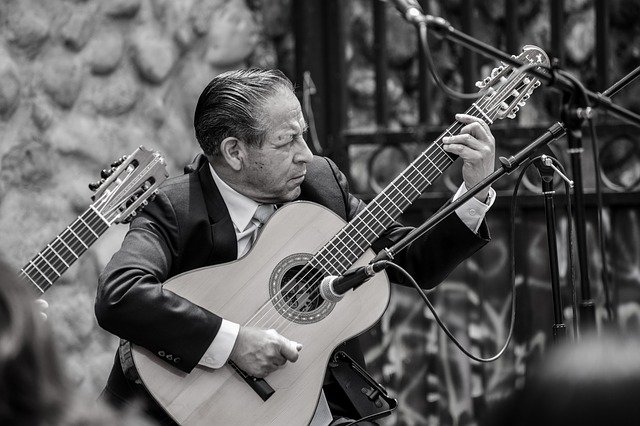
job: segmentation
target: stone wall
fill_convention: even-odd
[[[140,145],[160,151],[166,159],[171,176],[179,173],[198,151],[191,124],[195,104],[201,91],[213,76],[226,70],[249,66],[286,67],[293,45],[290,33],[288,0],[258,1],[232,0],[114,0],[110,1],[26,0],[0,1],[0,252],[18,271],[81,213],[87,209],[91,201],[87,183],[98,180],[100,171],[120,156],[130,153]],[[97,275],[118,247],[127,227],[118,225],[111,228],[44,296],[50,302],[49,322],[56,335],[74,384],[81,392],[97,394],[105,381],[112,362],[116,340],[97,326],[93,311]]]

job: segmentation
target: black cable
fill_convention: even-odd
[[[390,261],[386,261],[387,267],[391,267],[402,273],[416,289],[433,315],[437,323],[451,341],[466,355],[471,359],[478,362],[485,363],[492,362],[498,359],[504,352],[508,346],[512,338],[515,324],[516,300],[515,255],[515,238],[512,236],[510,244],[511,259],[510,264],[511,292],[511,310],[509,332],[506,340],[503,346],[494,356],[487,358],[482,358],[472,354],[459,342],[439,317],[434,307],[423,290],[408,272],[400,266]],[[568,260],[570,267],[569,280],[569,284],[572,291],[573,301],[572,305],[574,318],[574,333],[577,333],[577,309],[576,311],[577,302],[574,281],[575,274],[573,266],[572,243],[573,238],[573,234],[571,222],[571,212],[570,185],[565,181],[565,190],[567,198],[568,232],[568,245],[569,249]],[[511,235],[515,237],[515,215],[517,195],[520,184],[528,168],[541,157],[538,157],[527,160],[516,181],[511,202],[511,212],[510,217]],[[564,168],[555,158],[550,157],[556,166],[565,174]]]
[[[447,86],[438,75],[428,42],[428,28],[426,22],[421,22],[417,27],[420,39],[420,44],[423,50],[423,54],[427,61],[429,71],[434,81],[443,92],[450,97],[465,100],[473,100],[484,96],[486,90],[482,89],[473,93],[467,93],[459,92]],[[554,75],[552,68],[543,64],[525,62],[518,68],[514,70],[514,74],[521,73],[533,68],[541,68],[550,71],[551,75]]]
[[[512,296],[511,323],[508,336],[504,345],[500,351],[495,355],[489,358],[481,358],[472,354],[466,349],[462,345],[453,335],[437,314],[434,307],[429,300],[427,296],[412,276],[404,269],[400,266],[388,260],[388,266],[397,270],[407,277],[407,278],[416,289],[433,315],[436,322],[454,344],[466,355],[470,358],[478,362],[488,363],[496,360],[502,355],[508,346],[512,337],[515,320],[515,282],[513,283]]]
[[[423,54],[427,61],[429,70],[433,79],[440,89],[446,93],[450,97],[460,99],[469,100],[478,99],[483,95],[483,91],[472,93],[462,93],[448,87],[441,79],[437,73],[436,68],[428,43],[428,30],[426,22],[421,22],[417,27],[421,45],[423,50]]]

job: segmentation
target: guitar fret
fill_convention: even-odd
[[[49,284],[50,285],[54,284],[48,278],[37,266],[31,259],[29,262],[40,274]]]
[[[107,226],[111,225],[110,224],[106,218],[95,208],[93,204],[89,207]]]
[[[362,250],[362,246],[361,248],[358,243],[353,238],[349,233],[345,232],[345,234],[358,248],[358,249]],[[352,250],[347,246],[346,248],[357,258],[359,255]],[[345,245],[345,246],[347,245],[346,242],[342,241]]]
[[[340,266],[346,269],[342,264],[339,259],[335,259],[335,258],[332,254],[330,258],[327,252],[327,254],[320,252],[317,254],[321,256],[325,259],[323,260],[329,264],[329,265],[334,267],[335,271],[335,273],[339,273],[339,269],[334,265],[333,266],[333,261],[337,260],[340,264]],[[324,252],[328,251],[328,246],[326,251]],[[333,271],[329,271],[330,274]]]
[[[380,204],[381,203],[377,203],[377,205],[381,210],[381,211],[388,216],[391,221],[395,220],[394,219]],[[383,191],[381,194],[386,196],[386,193],[385,195]]]
[[[61,275],[61,273],[56,270],[53,266],[43,254],[41,254],[37,255],[41,258],[42,258],[52,271],[60,277]]]
[[[51,245],[52,244],[47,244],[47,245],[52,252],[59,258],[66,267],[67,268],[71,267],[70,266],[65,260]]]
[[[379,234],[375,232],[376,231],[372,229],[366,221],[362,220],[361,221],[367,228],[375,237],[376,239],[379,238]]]
[[[450,154],[446,152],[441,144],[435,144],[436,146],[441,152],[445,154],[446,158],[450,158],[449,156]]]
[[[340,259],[336,256],[332,256],[332,261],[337,261],[340,265],[341,269],[342,267],[344,271],[345,270],[347,269],[349,265],[347,265],[345,266]],[[337,268],[336,269],[337,271]]]
[[[438,172],[442,173],[442,169],[441,171],[436,164],[427,156],[428,157],[426,157],[429,162],[438,170]]]
[[[380,193],[383,195],[384,195],[395,208],[398,209],[399,212],[402,212],[402,209],[396,205],[392,198],[387,194],[384,192]],[[391,219],[391,216],[390,217]]]
[[[419,175],[426,181],[428,185],[432,185],[431,184],[430,180],[426,178],[427,177],[423,175],[420,170],[417,166],[413,165],[414,168]]]
[[[411,200],[401,191],[397,185],[393,185],[398,191],[399,195],[401,195],[407,202],[411,203]],[[406,178],[405,180],[408,182],[409,182]],[[402,209],[401,210],[402,212]]]
[[[366,236],[362,234],[358,228],[354,224],[353,228],[356,233],[362,237],[365,242],[369,242]]]
[[[320,272],[323,272],[327,274],[330,274],[330,271],[325,267],[319,263],[317,262],[310,262],[315,268],[323,270],[323,271]]]
[[[82,217],[77,218],[83,223],[96,238],[99,238],[99,236],[82,218]]]
[[[79,257],[79,255],[73,251],[69,245],[62,239],[60,235],[59,236],[58,234],[57,239],[61,241],[62,243],[77,260]]]
[[[412,180],[406,179],[406,182],[415,190],[417,194],[415,195],[420,195],[421,193],[421,191],[416,187],[415,187],[411,181]],[[406,196],[405,199],[406,197],[409,202],[409,200]]]
[[[67,228],[76,238],[85,248],[86,249],[90,248],[80,239],[80,238],[68,225]]]
[[[38,283],[23,269],[21,269],[21,271],[23,274],[25,276],[36,286],[41,293],[45,293],[45,289],[42,289]]]
[[[493,121],[475,102],[471,104],[477,109],[488,122],[489,124],[493,124]]]
[[[369,214],[378,224],[384,228],[384,224],[379,221],[375,215],[372,214],[374,213],[370,210],[366,210],[365,212]]]

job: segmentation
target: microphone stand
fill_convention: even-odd
[[[536,68],[526,71],[530,74],[563,92],[565,100],[561,117],[566,123],[566,127],[561,124],[563,133],[568,129],[568,144],[575,184],[574,192],[576,228],[581,285],[580,323],[586,331],[595,327],[595,305],[591,295],[588,274],[584,196],[581,167],[581,155],[583,150],[581,140],[581,128],[585,119],[592,117],[593,111],[587,104],[592,103],[620,118],[640,127],[640,116],[626,109],[613,104],[609,97],[631,81],[640,72],[638,68],[602,94],[592,92],[586,89],[571,75],[554,67],[549,71]],[[517,68],[523,65],[512,56],[481,41],[455,29],[449,22],[440,17],[423,14],[420,16],[413,16],[409,22],[417,26],[420,33],[425,28],[434,32],[439,36],[469,49]],[[508,166],[501,175],[511,170]],[[445,216],[438,216],[440,221]]]
[[[581,299],[579,303],[579,314],[581,330],[585,332],[596,328],[595,302],[592,298],[588,264],[588,256],[586,236],[586,227],[584,194],[581,163],[583,150],[582,139],[582,129],[585,119],[590,117],[591,111],[587,105],[583,105],[579,99],[578,93],[565,92],[561,116],[567,128],[567,140],[573,179],[575,183],[573,194],[575,208],[574,210],[580,279]]]
[[[533,163],[538,170],[542,180],[541,186],[545,204],[545,212],[547,228],[547,235],[550,265],[552,296],[554,320],[552,331],[554,342],[558,343],[566,338],[566,328],[563,317],[559,275],[557,243],[556,240],[556,228],[554,204],[553,198],[555,193],[553,186],[554,172],[557,172],[560,177],[568,182],[569,186],[573,187],[573,182],[566,177],[562,172],[555,167],[551,158],[543,154],[539,159],[535,160]]]
[[[390,248],[386,248],[379,252],[373,259],[370,264],[383,260],[393,260],[396,253],[405,248],[423,235],[475,195],[488,187],[503,176],[510,173],[516,169],[526,160],[539,148],[555,140],[563,135],[566,131],[564,125],[558,122],[548,128],[546,132],[539,137],[533,142],[522,150],[508,158],[504,157],[498,158],[502,166],[496,170],[455,200],[445,206],[433,215],[421,225],[410,232]]]

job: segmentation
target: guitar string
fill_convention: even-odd
[[[100,211],[100,204],[107,205],[111,198],[117,197],[115,191],[105,192],[91,204],[89,208],[79,216],[63,231],[54,238],[49,244],[21,269],[20,274],[26,276],[42,293],[46,292],[61,275],[111,226],[119,214],[118,208],[122,203],[115,204],[111,202],[111,209]],[[150,169],[159,164],[163,164],[161,157],[154,155],[152,159],[146,163],[138,158],[138,165],[129,170],[130,165],[119,173],[122,174],[128,170],[127,180],[137,170],[141,168]],[[146,178],[138,188],[140,188],[150,180]],[[48,270],[57,277],[45,275]],[[69,258],[64,257],[64,252],[68,252]],[[150,193],[151,186],[144,191]],[[38,278],[32,277],[36,273]],[[123,186],[124,181],[118,185]]]
[[[410,170],[408,174],[410,175],[411,173],[418,172],[418,168],[429,162],[435,165],[429,156],[433,154],[428,152],[430,149],[435,148],[437,153],[442,155],[436,158],[435,157],[435,161],[440,161],[443,159],[447,159],[451,162],[449,155],[444,151],[439,143],[442,137],[448,133],[453,134],[457,133],[463,126],[462,124],[456,121],[453,125],[449,126],[443,134],[422,153],[417,162],[411,164],[417,164],[414,170]],[[311,270],[301,277],[299,277],[300,272],[296,276],[292,277],[288,284],[281,288],[279,293],[275,294],[271,301],[280,297],[280,301],[285,300],[282,294],[285,289],[288,291],[289,283],[291,283],[291,286],[295,285],[302,280],[303,284],[301,288],[293,295],[294,297],[307,290],[309,286],[304,282],[305,280],[309,281],[316,280],[318,278],[318,274],[312,264]],[[383,195],[386,195],[386,191],[382,191],[380,195],[376,197],[370,205],[370,206],[375,207],[380,207],[383,211],[394,205],[392,200],[387,197],[387,203],[386,208],[384,204],[385,202]],[[273,309],[268,303],[263,306],[268,308],[261,318],[256,321],[256,325],[259,324],[267,313],[271,312],[272,316],[266,320],[266,324],[274,318],[272,317],[281,317],[277,309]],[[321,249],[320,249],[316,255],[328,250],[326,250],[331,244],[336,245],[335,241],[336,239],[335,237],[330,241]],[[329,252],[324,260],[335,261],[337,257]],[[431,176],[425,181],[429,182],[439,175],[442,172],[438,171],[438,172],[433,171],[435,176]],[[394,185],[399,179],[405,176],[405,172],[402,172],[389,186]],[[360,257],[362,253],[359,253],[354,260],[344,259],[350,263],[347,268]],[[391,220],[390,224],[384,225],[382,231],[392,224],[395,218],[388,216]],[[296,309],[289,309],[285,311],[285,314],[290,314],[291,311],[296,312]],[[409,185],[408,180],[404,181],[400,180],[401,184]],[[375,215],[371,214],[371,209],[368,208],[363,211],[364,212],[368,211],[375,219]],[[318,300],[319,296],[318,294],[312,301],[313,304]],[[247,323],[251,322],[260,311],[259,310]],[[359,219],[361,215],[359,215],[351,221],[352,225],[356,219]],[[371,242],[369,242],[365,239],[364,243],[371,244]],[[309,273],[313,274],[310,280],[309,279]],[[481,101],[485,101],[489,102],[489,99],[484,99]],[[381,198],[382,201],[378,202],[377,198]],[[343,245],[346,245],[345,242],[340,240]],[[470,113],[471,111],[471,107],[467,112]],[[343,228],[338,235],[345,229]],[[321,276],[324,273],[319,272]],[[305,266],[309,266],[308,262]],[[273,304],[277,307],[277,303]],[[405,171],[409,170],[410,166]],[[341,270],[337,269],[338,273]],[[349,226],[348,223],[345,228]],[[401,212],[397,214],[399,215]]]
[[[408,189],[412,189],[409,178],[415,178],[419,176],[424,178],[424,174],[420,173],[419,168],[430,162],[435,165],[434,161],[439,162],[445,159],[452,162],[448,154],[444,151],[439,143],[442,137],[449,133],[454,134],[463,126],[460,122],[455,122],[434,143],[430,144],[420,156],[417,162],[414,162],[390,184],[389,187],[395,186],[394,189],[406,192]],[[386,211],[392,206],[398,208],[393,199],[389,198],[385,191],[382,191],[362,213],[357,216],[348,224],[333,238],[322,248],[318,251],[316,255],[326,252],[325,258],[321,260],[332,262],[337,260],[341,263],[339,259],[329,251],[329,247],[332,245],[337,247],[336,239],[342,232],[346,228],[353,224],[358,220],[365,221],[361,217],[368,213],[375,217],[371,210],[376,207]],[[311,264],[311,270],[301,277],[299,275],[302,271],[298,272],[287,284],[280,289],[280,292],[273,296],[269,302],[272,302],[280,297],[279,301],[274,303],[277,307],[277,303],[284,300],[283,292],[286,293],[293,286],[302,281],[303,285],[297,292],[289,297],[294,297],[305,291],[310,287],[307,283],[317,279],[325,273],[318,270]],[[265,321],[266,324],[274,318],[281,317],[277,309],[273,309],[269,303],[262,306],[267,308],[262,317],[256,321],[256,327],[263,319],[271,310],[272,316]],[[433,176],[429,175],[423,182],[428,182],[424,189],[417,195],[420,195],[426,188],[441,172],[432,170]],[[387,212],[388,219],[385,220],[391,219],[388,224],[380,224],[384,226],[381,232],[393,223],[393,222],[401,213],[401,211],[395,217],[389,216]],[[345,259],[349,264],[347,268],[353,263],[365,252],[364,251],[356,256],[355,259]],[[256,316],[260,313],[262,307],[254,316],[247,321],[247,324],[254,320]],[[434,148],[438,155],[431,158],[432,152],[428,152]],[[286,315],[297,311],[293,308],[285,311]],[[314,303],[320,298],[318,294],[310,303]],[[346,246],[346,243],[338,238],[338,242]],[[400,188],[396,181],[399,181],[400,185],[405,185],[405,188]],[[312,259],[304,267],[310,267]],[[363,243],[372,244],[365,238]],[[331,272],[326,267],[324,272]],[[449,165],[440,164],[441,167]],[[401,209],[403,210],[411,203]],[[356,242],[359,248],[362,249]],[[309,274],[312,274],[310,278]],[[380,198],[380,200],[375,199]]]
[[[324,262],[335,265],[336,261],[345,271],[356,262],[369,247],[372,242],[366,238],[361,242],[368,247],[363,248],[358,241],[350,237],[347,232],[343,232],[344,227],[329,243],[314,256],[320,262]],[[299,290],[292,296],[288,297],[295,298],[302,293],[309,293],[310,289],[312,294],[316,293],[308,303],[307,306],[314,306],[322,298],[317,289],[319,281],[324,277],[327,272],[331,275],[342,273],[338,266],[333,268],[337,271],[332,274],[330,270],[319,263],[317,267],[311,264],[312,258],[305,266],[310,269],[305,275],[297,280],[294,284],[302,283]],[[390,226],[401,213],[400,211],[395,217],[386,212],[392,207],[398,209],[399,207],[391,198],[381,197],[380,202],[373,204],[366,212],[375,219],[376,215],[374,211],[376,208],[387,214],[382,221],[376,220],[382,226],[381,233]],[[291,323],[284,317],[280,315],[277,309],[271,309],[271,317],[266,320],[266,324],[273,320],[273,327],[268,328],[280,328],[281,323],[285,323],[285,327],[279,331],[284,332]],[[341,258],[333,253],[333,250],[340,252],[340,245],[347,249],[349,245],[345,238],[351,238],[353,243],[357,246],[361,253],[352,252]],[[304,313],[300,313],[294,308],[289,308],[284,312],[290,317],[297,319],[304,315],[308,315],[308,312]],[[402,182],[393,189],[406,190],[414,188],[407,182]],[[441,174],[439,171],[433,170],[428,174],[427,180],[432,181]],[[283,288],[278,295],[285,306],[289,306],[284,299]],[[362,217],[358,217],[350,222],[350,225],[354,225],[357,219],[363,223],[367,223]],[[347,263],[346,268],[343,264],[343,261]],[[322,267],[325,271],[317,270]],[[401,209],[404,210],[411,203]]]
[[[513,86],[520,83],[517,81],[511,81],[510,84],[505,83],[504,87],[506,87],[505,93],[509,96],[509,94],[513,93],[514,88]],[[498,115],[498,110],[494,110],[492,114],[493,118],[485,114],[482,109],[479,108],[481,107],[475,106],[479,109],[477,110],[482,113],[485,118],[487,118],[490,123],[493,123],[493,121]],[[347,237],[348,237],[359,246],[359,244],[357,240],[347,235]],[[316,302],[315,303],[320,296],[318,293],[315,300],[311,303],[312,307]],[[495,96],[491,98],[487,101],[494,102],[495,102],[495,99],[499,97]],[[343,241],[339,237],[338,240],[341,243],[346,246],[348,244]],[[503,101],[503,99],[499,99],[497,105],[501,105]],[[397,209],[397,206],[390,200],[390,201]],[[406,181],[410,186],[410,181]],[[365,243],[367,243],[368,242],[365,237]],[[404,189],[408,189],[410,188],[406,188],[406,184]],[[404,184],[405,182],[401,182],[401,184]],[[357,260],[357,255],[355,260]],[[287,324],[291,324],[289,323],[284,323]],[[486,119],[485,122],[486,124]],[[437,140],[436,143],[438,142]]]
[[[528,68],[524,65],[523,69],[516,70],[516,72],[512,75],[508,81],[504,83],[498,91],[493,93],[492,96],[486,96],[477,103],[471,105],[474,107],[482,114],[484,118],[487,118],[489,122],[488,124],[492,124],[497,116],[498,118],[499,108],[493,109],[493,111],[489,111],[490,116],[486,114],[483,110],[486,106],[484,104],[481,109],[479,104],[482,104],[486,99],[487,103],[495,103],[498,108],[507,98],[513,94],[517,96],[521,96],[521,93],[529,93],[538,86],[532,86],[533,89],[522,92],[518,92],[515,90],[515,86],[519,85],[521,80],[521,79],[516,78],[524,74],[524,70]],[[316,298],[309,304],[313,305],[321,297],[318,292]],[[352,261],[347,260],[347,262],[351,262],[350,265],[352,265],[360,257],[356,255],[356,259]],[[441,135],[431,146],[437,144],[442,137]],[[354,242],[359,246],[356,240],[347,235]],[[535,79],[531,79],[529,83],[534,84]],[[308,283],[303,283],[304,287],[309,287]],[[310,283],[310,285],[316,285],[317,281]],[[397,209],[397,207],[392,200],[388,200],[394,205]],[[347,245],[344,241],[340,240],[345,246]],[[450,128],[454,126],[460,122],[456,122],[453,126],[450,126]],[[276,310],[273,310],[274,314],[278,314]],[[368,242],[365,237],[365,243],[369,243]],[[481,116],[480,118],[487,123]],[[341,231],[342,231],[347,227],[345,226]],[[447,128],[447,132],[451,133]],[[286,324],[290,324],[290,322],[286,322]],[[401,176],[405,173],[403,172],[400,176]],[[336,239],[333,237],[332,241]],[[394,179],[393,185],[396,179]],[[317,253],[319,253],[323,250],[321,250]],[[405,210],[403,208],[401,211]],[[354,221],[350,222],[353,223]],[[406,182],[409,183],[409,181]],[[313,279],[316,280],[316,278]]]
[[[307,292],[309,288],[313,286],[317,286],[317,280],[322,277],[323,273],[323,272],[319,271],[314,273],[314,268],[312,265],[312,270],[302,277],[304,279],[300,280],[299,278],[296,282],[295,277],[288,281],[294,285],[301,281],[302,281],[302,287],[298,290],[294,296],[296,296],[302,292]],[[436,159],[436,161],[442,160],[444,158],[448,158],[450,159],[446,152],[442,148],[439,144],[439,143],[442,138],[446,133],[453,134],[457,133],[463,125],[459,122],[455,122],[454,124],[447,129],[443,135],[442,135],[421,154],[421,157],[425,157],[428,162],[430,160],[429,156],[425,156],[430,147],[436,146],[440,148],[444,154],[444,156],[439,158],[440,159]],[[277,303],[273,308],[269,307],[269,309],[272,313],[272,315],[267,321],[267,323],[272,320],[275,317],[277,321],[275,322],[274,323],[274,327],[269,327],[272,328],[277,328],[276,324],[278,324],[278,320],[284,323],[285,325],[285,329],[281,330],[282,331],[286,330],[291,323],[291,322],[287,320],[287,318],[281,315],[279,315],[279,313],[277,309]],[[382,204],[382,202],[377,204],[384,210],[390,208],[392,205],[397,208],[399,207],[387,196],[388,200],[387,206],[385,208]],[[315,292],[318,293],[311,301],[311,302],[306,305],[308,306],[313,306],[321,297],[319,294],[319,292]],[[275,295],[272,299],[276,299],[279,295],[282,301],[283,299],[284,301],[284,297],[282,294],[283,290],[287,287],[289,283],[286,284],[280,291],[280,293]],[[344,259],[349,263],[349,267],[350,266],[358,260],[362,253],[360,253],[360,255],[353,260],[348,259]],[[320,250],[319,250],[317,254],[319,254],[324,251],[324,250],[330,243],[335,242],[336,238],[334,237],[333,239]],[[471,107],[476,106],[479,111],[492,122],[493,120],[485,115],[483,110],[481,108],[480,110],[480,105],[476,104]],[[481,103],[486,100],[488,102],[486,103],[493,102],[496,96],[495,95],[491,98],[487,97],[487,98],[480,101],[479,103]],[[400,181],[401,184],[405,184],[406,188],[405,187],[405,191],[409,189],[410,184],[408,180],[406,181]],[[429,180],[428,178],[427,181],[433,180],[437,176],[442,173],[440,172],[435,172],[434,170],[435,175],[433,176],[429,176]],[[335,256],[329,253],[328,255],[329,259],[324,259],[325,261],[328,260],[336,260]],[[290,315],[290,311],[297,312],[295,313],[299,312],[294,308],[286,310],[285,313]],[[293,317],[297,319],[302,315],[309,314],[307,313],[301,313],[296,316],[294,313]],[[344,245],[346,246],[348,245],[344,241],[339,238],[338,239],[338,241]],[[402,210],[398,213],[398,217],[406,207],[403,208],[399,210]],[[313,274],[310,281],[308,275],[309,273]],[[368,242],[365,237],[364,243],[371,244],[371,242]],[[362,249],[356,241],[352,239],[352,241],[356,242],[356,243],[360,249]],[[452,131],[451,131],[454,127],[458,127],[459,125],[459,128]],[[471,109],[470,107],[468,111],[467,109],[467,113],[471,113]],[[401,178],[404,174],[404,172],[399,175]],[[350,223],[352,223],[359,217],[357,217]],[[395,179],[394,182],[388,186],[392,186],[395,182]],[[336,243],[333,244],[337,246],[334,248],[338,248]],[[385,193],[387,191],[383,191],[381,194]],[[391,218],[393,223],[394,218],[390,217]],[[390,224],[384,227],[386,229]],[[308,262],[305,266],[309,266]],[[340,233],[340,231],[337,236],[335,237],[338,237]],[[401,189],[398,187],[396,187],[396,189]],[[344,227],[346,228],[349,224],[348,224]],[[510,89],[508,93],[512,91]],[[411,203],[410,201],[409,206]],[[333,259],[330,258],[333,257]],[[318,275],[319,273],[320,277]],[[407,170],[409,169],[408,167]],[[376,201],[375,199],[374,202]],[[286,305],[286,300],[285,303]]]
[[[109,226],[103,219],[89,208],[79,216],[63,231],[59,234],[40,252],[21,269],[20,274],[26,276],[31,281],[44,293],[99,237]],[[98,229],[99,224],[103,224],[107,227],[102,230]],[[84,217],[93,212],[94,216]],[[70,255],[65,257],[65,251]],[[47,270],[52,273],[47,275]]]
[[[116,205],[112,204],[110,209],[100,212],[100,204],[106,204],[110,198],[115,196],[115,191],[105,192],[95,201],[63,231],[54,238],[49,244],[21,269],[21,275],[25,275],[42,293],[46,292],[65,271],[113,224],[113,220],[118,216],[118,208],[122,203]],[[145,167],[155,166],[160,160],[155,159]],[[128,173],[130,175],[141,166],[139,165]],[[56,275],[47,276],[47,270]],[[69,258],[64,257],[64,252],[68,252]],[[102,225],[103,229],[98,228]]]

